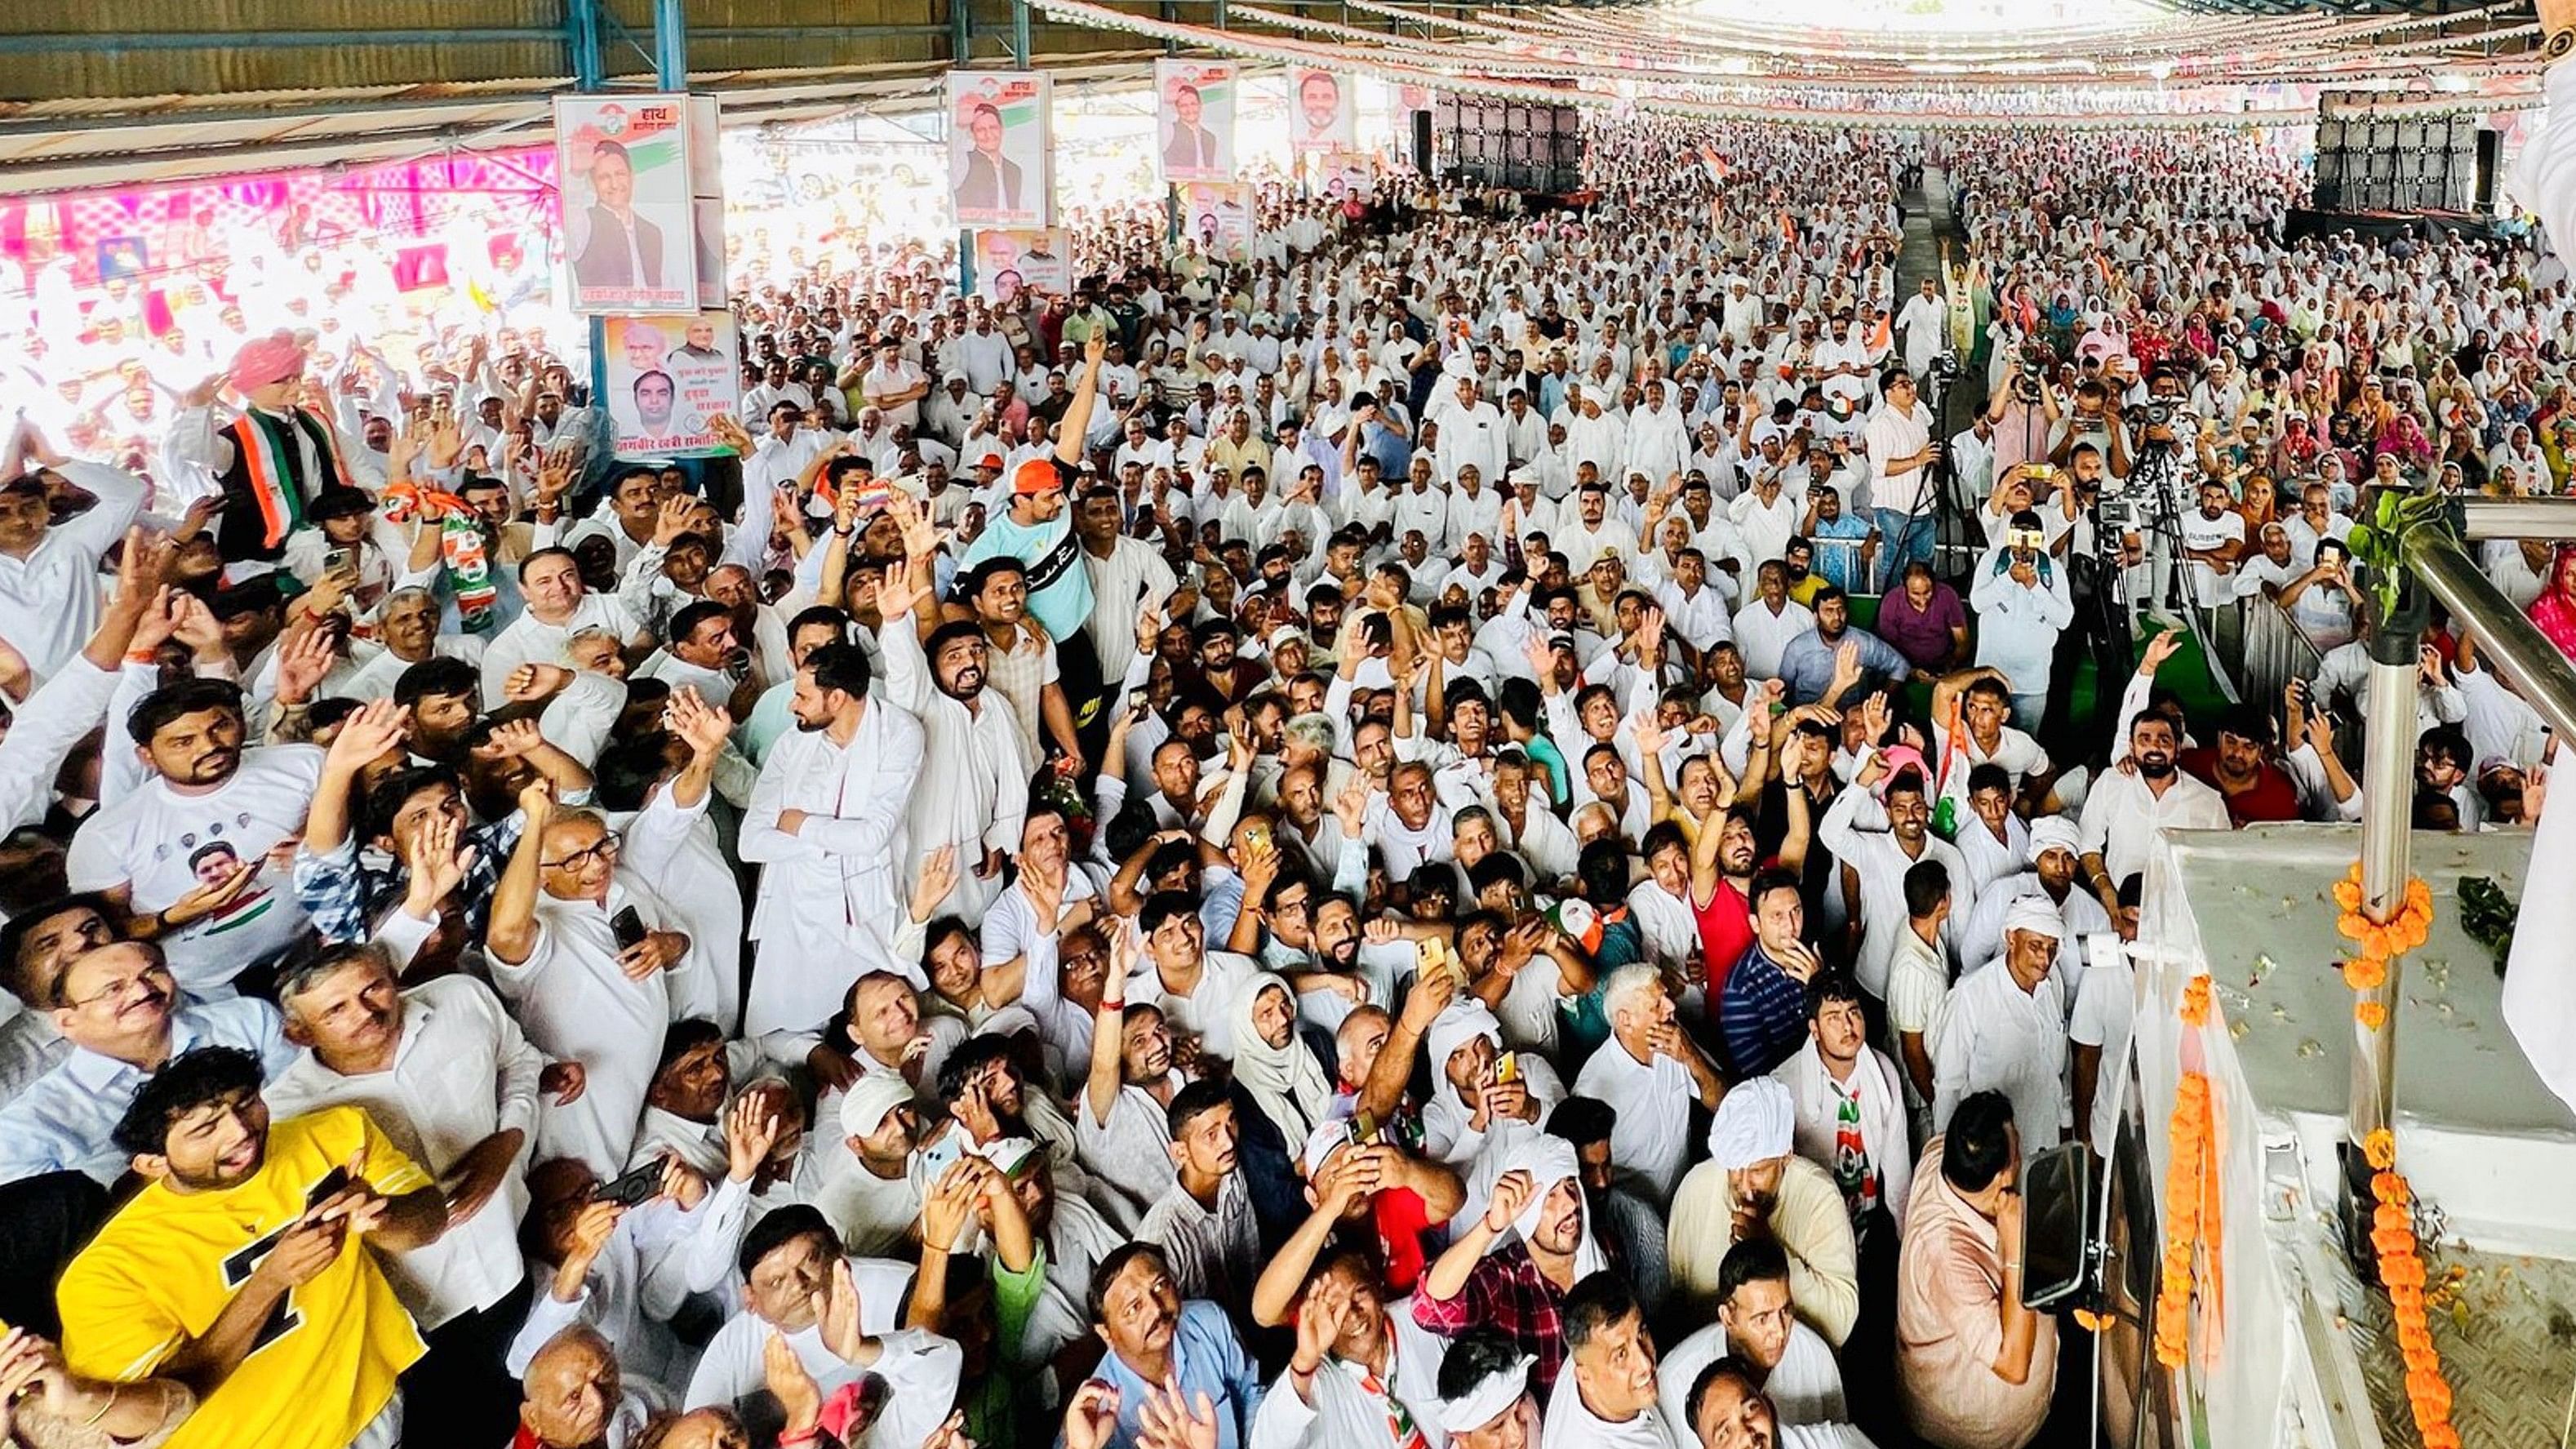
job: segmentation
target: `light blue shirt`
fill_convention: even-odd
[[[1221,1307],[1210,1301],[1195,1300],[1182,1303],[1171,1350],[1172,1365],[1184,1402],[1192,1404],[1202,1392],[1215,1407],[1219,1449],[1243,1449],[1259,1409],[1265,1386]],[[1119,1420],[1108,1449],[1135,1449],[1140,1431],[1141,1410],[1151,1390],[1162,1386],[1146,1383],[1113,1352],[1104,1355],[1094,1376],[1119,1390]]]
[[[76,1046],[71,1054],[0,1111],[0,1182],[12,1182],[51,1172],[77,1170],[111,1186],[130,1166],[130,1157],[112,1143],[112,1133],[150,1073],[118,1060]],[[274,1081],[297,1057],[296,1049],[284,1039],[278,1010],[266,1002],[247,997],[201,1004],[183,996],[169,1018],[173,1057],[202,1046],[242,1048],[261,1061],[263,1081]]]
[[[1979,621],[1977,663],[2003,672],[2014,695],[2039,695],[2047,693],[2055,648],[2061,633],[2073,623],[2074,610],[2062,562],[2044,555],[2037,560],[2037,585],[2023,585],[2009,576],[2010,559],[2001,548],[1990,549],[1978,569],[1969,602]]]

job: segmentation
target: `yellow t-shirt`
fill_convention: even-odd
[[[126,1205],[67,1269],[58,1292],[67,1362],[77,1374],[131,1382],[151,1375],[186,1341],[206,1331],[283,1231],[305,1210],[311,1190],[364,1146],[366,1179],[389,1197],[429,1187],[431,1180],[356,1107],[340,1106],[271,1126],[262,1170],[237,1188],[183,1195],[156,1181]],[[168,1449],[342,1449],[392,1400],[399,1374],[425,1352],[422,1339],[367,1247],[351,1243],[324,1272],[286,1297],[234,1374],[209,1395],[168,1444]]]

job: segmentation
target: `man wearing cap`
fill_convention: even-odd
[[[827,1168],[814,1204],[853,1255],[872,1257],[903,1255],[922,1208],[922,1186],[909,1171],[919,1128],[912,1084],[895,1072],[865,1072],[841,1095],[838,1113],[845,1153],[822,1149]]]
[[[215,538],[231,580],[271,571],[283,555],[286,539],[306,522],[307,507],[324,489],[349,484],[330,425],[322,416],[295,404],[306,362],[306,344],[284,330],[243,343],[223,379],[210,379],[187,393],[164,447],[173,465],[200,468],[222,493]],[[218,381],[228,381],[248,406],[233,420],[218,427],[212,411]]]
[[[1789,1256],[1791,1287],[1800,1317],[1838,1349],[1850,1334],[1859,1309],[1856,1242],[1843,1197],[1829,1172],[1795,1153],[1796,1103],[1788,1087],[1766,1075],[1734,1084],[1714,1115],[1708,1135],[1709,1158],[1691,1170],[1674,1199],[1667,1242],[1675,1290],[1697,1315],[1717,1307],[1721,1265],[1727,1248],[1735,1242],[1768,1236]]]
[[[1011,556],[1026,566],[1027,611],[1044,629],[1056,648],[1060,683],[1079,727],[1092,721],[1102,686],[1097,660],[1084,629],[1095,605],[1089,575],[1068,510],[1068,494],[1080,477],[1085,456],[1083,442],[1097,398],[1099,374],[1106,347],[1106,336],[1096,335],[1085,344],[1084,370],[1057,430],[1054,451],[1021,461],[1010,472],[1009,505],[990,520],[959,561],[961,571],[994,557]]]
[[[1934,1129],[1942,1132],[1961,1101],[1973,1093],[1995,1089],[2010,1098],[2025,1158],[2058,1143],[2067,1105],[2065,1087],[2068,1046],[2065,995],[2052,969],[2067,928],[2056,903],[2043,894],[2018,897],[2004,911],[2004,945],[2000,955],[1962,976],[1948,995],[1932,1052],[1935,1064]]]

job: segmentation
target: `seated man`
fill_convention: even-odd
[[[1107,1347],[1093,1376],[1117,1391],[1117,1424],[1107,1435],[1104,1449],[1137,1449],[1145,1408],[1154,1390],[1173,1382],[1192,1404],[1202,1397],[1213,1407],[1218,1449],[1245,1449],[1265,1394],[1257,1365],[1243,1347],[1223,1307],[1204,1300],[1183,1301],[1162,1251],[1148,1243],[1131,1243],[1104,1258],[1095,1273],[1089,1297],[1094,1329]]]
[[[409,1252],[435,1241],[447,1227],[447,1203],[434,1182],[355,1107],[336,1107],[273,1126],[261,1094],[263,1067],[250,1053],[218,1045],[180,1055],[145,1082],[117,1124],[115,1137],[147,1184],[67,1269],[60,1290],[67,1363],[77,1373],[124,1382],[155,1374],[175,1378],[200,1392],[200,1408],[168,1443],[186,1449],[255,1444],[290,1449],[392,1449],[402,1435],[398,1376],[424,1353],[423,1340],[383,1272],[377,1254]]]

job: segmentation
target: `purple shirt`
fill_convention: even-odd
[[[1873,631],[1918,668],[1931,669],[1940,665],[1951,653],[1954,629],[1964,629],[1968,619],[1958,594],[1948,584],[1935,581],[1928,608],[1917,612],[1901,587],[1883,597]]]

